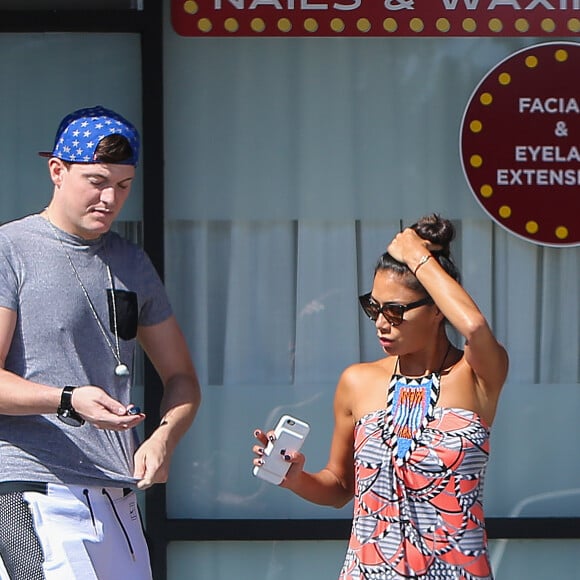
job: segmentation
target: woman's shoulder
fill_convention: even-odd
[[[338,407],[346,410],[348,415],[352,417],[354,421],[358,420],[361,416],[384,406],[387,388],[395,366],[396,357],[387,357],[370,362],[357,363],[349,366],[343,372],[337,388],[337,400]]]
[[[386,378],[389,379],[393,372],[396,361],[396,357],[385,357],[374,361],[355,363],[347,367],[342,373],[340,382],[352,387],[355,387],[362,384],[367,386],[371,381],[378,380],[382,381]]]

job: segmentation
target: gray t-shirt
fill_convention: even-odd
[[[18,315],[14,336],[4,368],[31,381],[56,387],[90,385],[99,386],[125,405],[131,402],[131,376],[116,376],[114,371],[118,363],[111,347],[116,351],[115,324],[116,317],[121,361],[132,371],[137,327],[158,324],[173,314],[162,282],[147,256],[140,247],[111,232],[90,242],[56,229],[40,215],[32,215],[0,226],[0,306],[16,311]],[[0,416],[0,481],[34,481],[84,485],[129,486],[133,485],[133,455],[138,443],[136,433],[100,430],[87,423],[80,427],[66,426],[54,415]],[[108,262],[117,299],[114,317],[111,304]],[[103,328],[97,323],[85,291],[90,299]]]

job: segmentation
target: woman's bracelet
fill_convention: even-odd
[[[427,254],[423,256],[422,256],[414,270],[413,273],[416,277],[417,272],[420,268],[422,266],[431,258],[433,257],[432,254]]]

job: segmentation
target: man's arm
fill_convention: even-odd
[[[5,370],[6,360],[13,338],[17,320],[17,312],[4,307],[0,307],[0,414],[13,415],[23,415],[55,413],[60,400],[60,391],[49,386],[34,384],[10,372]]]
[[[159,324],[140,327],[138,333],[138,340],[157,371],[164,386],[164,392],[160,408],[161,418],[160,425],[140,447],[135,456],[135,477],[140,479],[138,487],[144,490],[154,484],[167,481],[171,458],[178,443],[192,424],[201,401],[201,391],[195,369],[183,334],[174,316]]]
[[[17,312],[4,307],[0,307],[0,414],[17,416],[56,413],[61,398],[62,388],[36,383],[25,379],[5,369],[6,359],[12,342],[17,321]],[[98,428],[122,431],[136,426],[143,421],[143,417],[138,415],[130,417],[126,416],[126,409],[122,404],[111,397],[100,387],[89,385],[76,387],[72,398],[72,402],[75,409],[84,419]]]

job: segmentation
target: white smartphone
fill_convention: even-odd
[[[310,430],[310,426],[305,422],[289,415],[284,415],[280,419],[274,430],[276,438],[274,442],[269,441],[262,457],[264,464],[260,466],[255,466],[253,470],[253,475],[277,486],[281,483],[289,469],[291,464],[284,460],[282,449],[286,453],[290,451],[299,451],[304,441]]]

